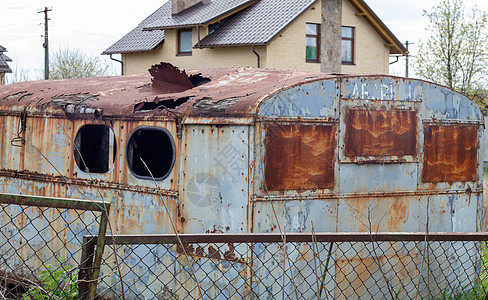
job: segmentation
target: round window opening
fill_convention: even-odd
[[[166,129],[151,127],[140,127],[133,131],[129,139],[127,147],[127,160],[129,168],[133,175],[142,179],[147,179],[164,180],[169,174],[173,167],[175,159],[175,148],[173,140],[170,133]]]
[[[103,124],[89,124],[81,127],[77,132],[74,143],[74,157],[76,164],[81,171],[88,173],[106,173],[111,169],[114,163],[116,155],[116,147],[115,136],[111,128]]]

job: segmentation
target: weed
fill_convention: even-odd
[[[60,259],[58,268],[50,264],[46,265],[46,270],[42,271],[39,284],[31,287],[27,292],[22,295],[22,300],[28,300],[33,299],[37,300],[52,299],[60,299],[73,300],[78,299],[78,287],[77,274],[72,272],[71,268],[67,265],[65,259]]]

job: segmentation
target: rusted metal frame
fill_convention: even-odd
[[[427,240],[425,232],[379,232],[375,233],[363,232],[340,233],[332,232],[328,233],[316,233],[313,235],[310,233],[287,233],[286,238],[287,242],[370,242],[407,241],[488,241],[488,232],[429,232]],[[283,237],[281,233],[236,233],[232,234],[177,234],[183,244],[192,243],[200,243],[204,244],[215,243],[283,243]],[[120,245],[153,244],[179,244],[177,236],[173,234],[151,234],[149,235],[126,235],[106,236],[105,242]]]
[[[110,208],[110,203],[99,201],[86,200],[61,198],[47,197],[2,193],[0,193],[0,203],[7,204],[25,205],[29,206],[46,207],[56,208],[73,209],[92,211],[108,211]]]
[[[158,115],[154,115],[154,111],[149,111],[144,113],[132,114],[131,116],[125,115],[103,115],[90,121],[108,121],[112,120],[123,121],[151,121],[160,122],[173,121],[175,120],[174,116]],[[26,111],[27,117],[41,118],[46,119],[63,119],[67,120],[78,119],[85,120],[87,116],[83,115],[79,116],[71,114],[69,118],[65,113],[52,113],[48,114],[44,113]],[[0,110],[0,116],[8,116],[19,117],[22,112],[18,111],[6,111]]]
[[[418,112],[420,111],[419,106],[422,101],[406,100],[399,100],[395,99],[391,100],[379,99],[350,99],[340,97],[339,110],[341,125],[341,135],[339,138],[339,163],[366,164],[374,163],[376,164],[401,163],[418,163],[419,159],[419,155],[418,150],[421,146],[418,135],[418,129],[421,124]],[[380,113],[384,113],[397,111],[404,112],[416,112],[416,143],[415,148],[417,153],[413,153],[401,155],[393,155],[389,154],[385,155],[346,155],[348,142],[351,137],[348,138],[349,130],[346,129],[346,125],[351,123],[347,121],[348,115],[347,111],[376,111]],[[385,107],[388,109],[385,111]]]
[[[256,141],[260,139],[260,127],[257,126],[256,118],[253,118],[253,124],[249,127],[248,134],[248,162],[247,175],[249,179],[254,178],[255,174],[255,163],[256,156],[258,152],[258,144]],[[247,210],[247,222],[248,232],[254,232],[254,201],[251,195],[255,194],[254,189],[254,180],[248,180],[247,191],[249,199]],[[249,261],[246,266],[247,277],[249,282],[249,294],[252,294],[253,289],[252,289],[254,281],[255,276],[254,271],[254,244],[252,243],[248,246],[251,250],[248,256]]]
[[[466,194],[466,189],[453,189],[449,190],[423,190],[415,191],[393,192],[382,192],[360,193],[344,193],[346,194],[329,193],[301,195],[274,195],[254,196],[254,202],[279,201],[286,201],[309,200],[322,200],[326,199],[328,200],[332,199],[336,200],[341,199],[364,198],[377,198],[406,196],[404,197],[413,196],[420,196],[462,194]],[[471,188],[470,194],[483,194],[483,189],[481,188]]]
[[[260,117],[258,116],[256,121],[264,123],[275,122],[297,123],[312,123],[321,125],[328,124],[335,124],[339,123],[339,119],[331,118],[314,118],[292,117]]]
[[[178,197],[179,193],[175,190],[160,189],[141,186],[130,185],[118,183],[109,182],[101,180],[97,180],[77,178],[67,178],[60,176],[55,176],[44,174],[7,170],[0,170],[0,177],[6,177],[19,179],[24,179],[46,183],[46,182],[57,183],[72,185],[78,185],[90,187],[105,188],[137,192],[142,192],[157,195],[162,194],[165,196]]]
[[[100,221],[99,231],[96,244],[96,250],[94,258],[93,268],[93,272],[90,277],[89,287],[89,291],[87,299],[93,300],[95,298],[98,281],[98,278],[100,273],[101,263],[105,245],[106,239],[106,234],[108,223],[108,218],[109,210],[105,210],[102,214]]]
[[[359,101],[378,102],[392,102],[392,104],[401,103],[420,103],[424,101],[417,99],[406,100],[394,99],[390,100],[380,99],[358,98],[360,99],[354,98],[342,98],[341,96],[341,100],[350,102],[353,101]],[[397,108],[400,109],[406,109],[404,108]]]
[[[476,120],[456,119],[443,119],[427,118],[423,118],[421,123],[428,125],[443,125],[447,126],[452,125],[467,125],[465,126],[474,125],[483,125],[485,121],[481,120]]]
[[[79,279],[78,286],[78,291],[79,299],[86,299],[88,295],[89,290],[90,276],[93,266],[93,262],[94,252],[96,242],[95,240],[95,236],[84,236],[83,241],[81,257],[80,261],[78,279]]]

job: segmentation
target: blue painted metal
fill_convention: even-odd
[[[303,75],[269,74],[262,70],[247,70],[240,76],[228,74],[221,79],[191,90],[192,98],[187,106],[174,110],[174,114],[160,115],[150,112],[140,117],[134,115],[107,114],[105,119],[89,119],[35,115],[28,116],[24,147],[10,147],[10,141],[14,138],[19,119],[16,114],[22,105],[10,107],[6,100],[0,107],[9,108],[0,118],[1,139],[0,144],[0,192],[102,200],[112,203],[110,218],[112,234],[136,234],[173,233],[171,222],[180,233],[228,232],[234,233],[245,232],[310,232],[313,223],[317,232],[388,231],[416,232],[421,231],[479,231],[482,205],[482,157],[483,119],[480,109],[465,97],[447,88],[424,81],[386,76],[333,76],[315,73],[313,79],[304,79]],[[334,187],[329,189],[268,191],[265,184],[266,125],[269,121],[287,124],[331,124],[336,127],[337,148],[334,163]],[[378,110],[405,109],[417,111],[417,154],[405,157],[363,157],[353,159],[345,155],[345,110],[355,107]],[[425,124],[472,124],[478,127],[478,164],[476,181],[424,183],[422,179],[424,140],[423,129]],[[126,166],[125,145],[132,131],[141,125],[166,128],[175,141],[176,160],[173,169],[165,180],[155,182],[133,176]],[[73,139],[81,125],[94,123],[110,125],[116,140],[117,156],[114,164],[106,174],[88,174],[79,169],[73,161]],[[225,95],[213,102],[217,110],[195,114],[199,94],[205,97],[206,89],[217,89],[233,87],[235,96],[224,107]],[[257,97],[249,100],[259,82],[271,81],[277,77],[277,84],[260,89]],[[133,111],[134,99],[125,99],[126,111]],[[292,251],[288,254],[292,260],[298,259],[299,254]],[[30,112],[43,111],[28,104]],[[262,274],[264,280],[272,280],[267,274]],[[371,258],[366,255],[349,259]],[[52,110],[53,115],[60,113],[57,108]],[[389,259],[401,259],[392,255]],[[226,296],[215,294],[216,298]]]

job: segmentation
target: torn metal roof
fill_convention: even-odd
[[[47,115],[65,115],[69,105],[71,112],[81,111],[85,112],[89,109],[98,116],[111,117],[124,117],[143,118],[161,116],[173,117],[177,115],[201,117],[253,117],[261,100],[282,89],[311,80],[335,77],[329,74],[247,68],[226,68],[224,69],[194,70],[186,72],[195,86],[188,89],[188,86],[181,88],[175,83],[167,89],[153,87],[151,77],[148,73],[126,76],[71,79],[15,83],[4,87],[0,90],[0,110],[27,110],[33,113],[39,113]]]

